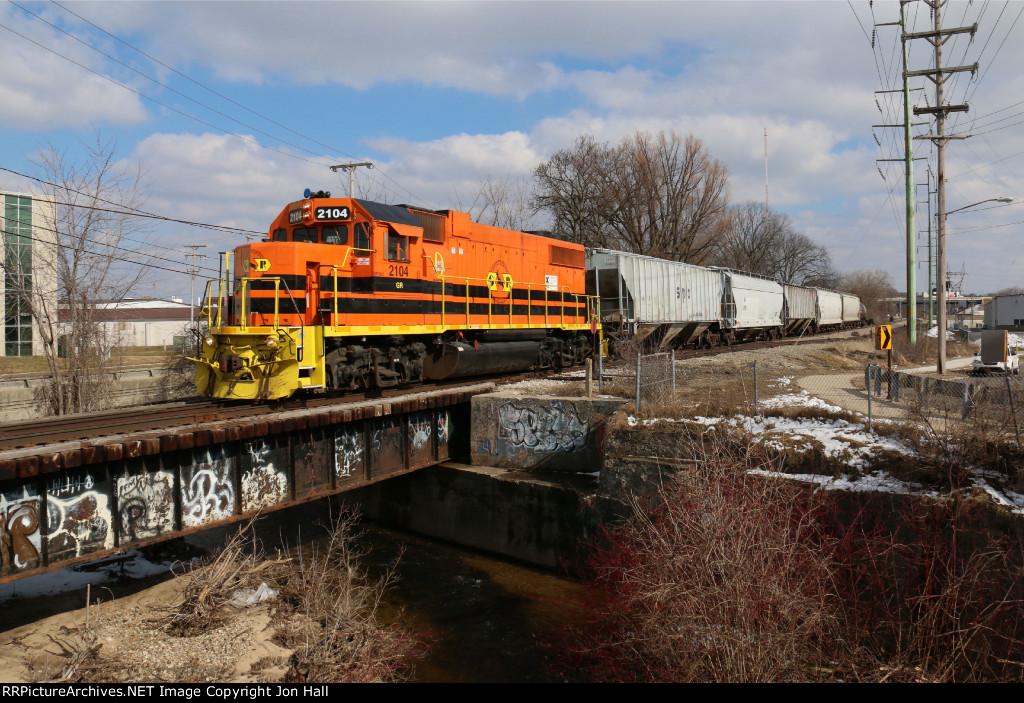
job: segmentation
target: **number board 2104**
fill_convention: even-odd
[[[340,207],[319,207],[315,208],[314,216],[316,221],[346,220],[350,218],[350,209],[345,205]]]

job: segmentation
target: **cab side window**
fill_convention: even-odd
[[[407,237],[389,233],[388,236],[388,249],[387,256],[388,260],[403,261],[408,261],[408,246]]]
[[[279,241],[277,242],[287,241],[287,230],[283,228],[278,228],[273,233],[273,241]]]
[[[369,230],[367,224],[361,222],[354,225],[354,240],[353,245],[355,249],[366,250],[370,250],[370,241]]]

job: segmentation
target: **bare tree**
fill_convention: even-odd
[[[551,229],[554,237],[588,246],[608,246],[608,217],[614,196],[609,182],[610,162],[613,151],[605,144],[598,144],[591,135],[578,136],[572,147],[558,151],[534,170],[536,184],[535,210],[548,212],[552,219]]]
[[[1007,288],[1002,289],[992,294],[992,296],[1016,295],[1020,295],[1024,294],[1024,287],[1016,286],[1012,286]]]
[[[675,132],[662,132],[655,136],[645,132],[638,132],[615,147],[597,143],[590,135],[581,135],[571,148],[559,151],[536,169],[538,209],[546,211],[553,217],[553,233],[561,238],[593,246],[614,246],[638,253],[699,264],[707,261],[727,224],[728,174],[724,165],[710,157],[701,140],[691,135],[684,137]]]
[[[478,193],[470,211],[475,221],[507,229],[521,231],[533,228],[533,222],[535,211],[532,204],[531,181],[527,178],[514,178],[510,176],[502,179],[496,179],[488,175],[479,185]]]
[[[784,283],[834,288],[838,284],[839,276],[832,264],[831,255],[827,248],[815,243],[805,234],[791,231],[784,237],[780,247],[775,270],[777,278]]]
[[[773,275],[776,267],[778,253],[786,236],[792,231],[791,222],[788,216],[771,210],[762,203],[751,201],[729,208],[730,219],[726,232],[716,243],[716,251],[710,260],[717,265],[764,275]]]
[[[709,260],[719,239],[724,235],[728,224],[728,171],[724,165],[710,157],[702,141],[691,135],[684,137],[673,131],[653,137],[644,131],[624,140],[616,152],[610,177],[615,198],[609,220],[617,239],[628,250],[666,259],[701,264]]]
[[[121,169],[115,162],[115,145],[97,134],[95,142],[86,146],[86,156],[78,160],[50,144],[33,159],[44,183],[42,196],[55,202],[55,219],[37,227],[49,241],[42,241],[29,272],[21,264],[14,270],[5,265],[5,280],[14,284],[24,305],[32,312],[51,378],[37,395],[44,412],[57,415],[101,409],[108,400],[110,360],[117,343],[113,331],[100,320],[99,309],[122,302],[145,276],[142,235],[147,231],[146,225],[124,212],[141,207],[145,199],[138,170]]]
[[[858,295],[866,308],[868,317],[878,319],[895,312],[895,304],[886,299],[897,297],[899,293],[894,286],[891,274],[882,270],[861,270],[843,275],[839,284],[839,289]]]
[[[770,276],[784,283],[832,287],[836,284],[837,275],[832,266],[830,254],[826,248],[815,243],[806,235],[795,230],[789,216],[771,209],[762,203],[752,201],[731,207],[728,229],[718,241],[711,261],[718,265]]]

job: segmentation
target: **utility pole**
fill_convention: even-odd
[[[913,0],[900,0],[900,18],[899,22],[880,23],[875,26],[899,26],[901,30],[903,69],[903,99],[904,116],[902,125],[876,125],[880,127],[902,127],[904,134],[905,199],[906,239],[907,331],[909,344],[915,345],[917,340],[917,298],[916,265],[915,195],[913,170],[911,106],[908,67],[908,40],[906,30],[906,5]],[[896,91],[878,91],[882,92],[898,92]]]
[[[369,169],[373,169],[373,164],[370,162],[361,162],[357,163],[353,162],[343,164],[331,165],[329,168],[334,172],[341,170],[347,171],[349,175],[350,185],[350,198],[354,198],[354,172],[357,167],[365,167]]]
[[[927,243],[928,259],[927,263],[928,281],[927,293],[928,305],[928,321],[927,326],[930,330],[934,323],[934,298],[933,294],[934,280],[933,239],[931,200],[931,196],[935,191],[931,191],[931,168],[930,165],[926,171],[926,184],[916,184],[926,186],[926,202],[928,211],[927,220],[928,224],[927,237]]]
[[[186,248],[190,248],[192,251],[190,255],[192,260],[190,270],[191,281],[190,294],[190,327],[189,325],[190,335],[194,325],[194,284],[197,272],[197,259],[200,258],[206,259],[205,255],[198,255],[197,250],[200,248],[206,248],[206,244],[191,243],[183,245]]]
[[[945,184],[945,146],[950,139],[965,139],[967,135],[945,135],[945,117],[949,112],[968,112],[968,104],[952,105],[944,104],[943,88],[946,75],[964,71],[977,72],[978,63],[968,66],[943,67],[942,62],[942,46],[951,35],[970,33],[972,40],[978,26],[943,29],[941,23],[941,10],[948,0],[922,0],[933,9],[934,27],[933,31],[904,34],[905,39],[925,39],[934,45],[935,65],[933,69],[905,72],[909,76],[926,76],[936,85],[936,107],[913,107],[914,115],[932,114],[936,116],[936,134],[924,135],[916,138],[933,140],[937,148],[937,205],[938,215],[937,238],[937,291],[941,299],[938,311],[938,346],[937,371],[940,375],[946,371],[946,342],[947,320],[945,227],[946,223]]]

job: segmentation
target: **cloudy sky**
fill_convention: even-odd
[[[527,179],[537,164],[584,132],[613,143],[638,130],[672,130],[697,136],[730,171],[731,201],[765,200],[765,129],[769,205],[790,215],[799,229],[829,248],[839,271],[882,268],[905,288],[904,188],[901,164],[877,161],[903,155],[901,131],[872,125],[901,123],[902,98],[881,91],[900,86],[898,28],[872,26],[899,19],[897,2],[545,2],[17,2],[0,3],[0,168],[39,176],[32,156],[51,145],[74,158],[98,133],[115,144],[125,167],[140,168],[149,192],[148,210],[173,218],[261,230],[307,186],[345,192],[348,180],[326,166],[352,160],[374,162],[376,169],[358,171],[359,192],[376,200],[468,209],[482,179]],[[951,270],[967,269],[965,289],[984,293],[1024,282],[1024,2],[949,2],[942,12],[944,27],[978,24],[976,37],[951,37],[944,47],[945,65],[980,64],[977,75],[959,74],[947,80],[946,101],[970,104],[970,113],[951,116],[947,132],[973,135],[947,149],[948,210],[1003,195],[1022,201],[1004,206],[983,205],[950,216],[949,261]],[[159,224],[148,248],[165,268],[185,270],[184,243],[204,242],[208,253],[232,249],[243,237],[175,224]],[[188,295],[188,277],[155,268],[145,295]],[[910,70],[931,68],[934,51],[924,39],[911,41]],[[909,4],[910,31],[925,31],[933,23],[927,5]],[[930,142],[918,140],[917,182],[924,184],[926,163],[936,163]],[[914,79],[916,105],[935,105],[935,92],[926,78]],[[37,184],[0,170],[0,188],[31,192]],[[920,124],[916,134],[934,132],[933,125]]]

